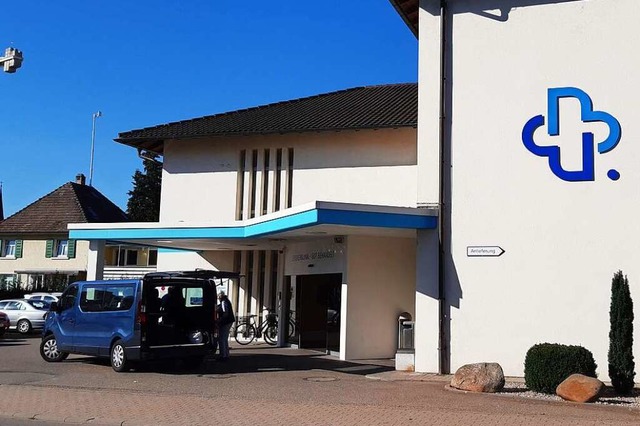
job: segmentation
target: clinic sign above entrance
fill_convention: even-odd
[[[285,261],[285,275],[300,275],[334,273],[343,273],[344,271],[346,244],[339,242],[337,244],[333,238],[323,238],[315,241],[292,244],[287,247]]]
[[[562,180],[572,182],[595,181],[595,149],[600,154],[604,154],[614,149],[618,144],[621,138],[621,125],[615,117],[607,112],[595,110],[591,99],[587,93],[580,89],[572,87],[548,88],[547,101],[547,117],[548,121],[547,130],[549,136],[555,137],[560,135],[560,99],[567,98],[577,99],[580,103],[581,119],[583,123],[602,122],[608,126],[609,133],[606,139],[595,143],[593,133],[589,132],[582,133],[582,166],[580,170],[565,170],[561,163],[561,151],[559,145],[538,145],[533,138],[537,129],[545,125],[545,115],[538,115],[530,119],[525,125],[522,132],[522,141],[527,149],[534,155],[547,158],[549,167],[552,173]],[[607,176],[614,181],[620,179],[620,173],[614,169],[607,171]]]

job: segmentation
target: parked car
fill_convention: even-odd
[[[0,312],[0,337],[2,337],[10,327],[10,321],[8,315],[3,312]]]
[[[26,294],[24,295],[24,299],[31,300],[42,300],[47,302],[50,303],[55,301],[56,303],[59,299],[59,296],[63,293],[32,293],[30,294]]]
[[[192,271],[188,272],[163,272],[146,274],[143,279],[75,282],[68,287],[60,298],[58,303],[54,302],[47,317],[40,348],[41,357],[48,362],[60,362],[72,353],[109,357],[112,368],[117,372],[128,371],[132,363],[161,358],[188,358],[194,361],[202,359],[212,348],[216,307],[216,280],[237,278],[239,274],[219,271]],[[166,293],[163,298],[159,299],[160,293]]]
[[[12,299],[0,301],[0,310],[7,314],[11,323],[10,329],[14,329],[23,334],[27,334],[34,330],[38,330],[43,328],[48,309],[50,305],[42,301],[32,301],[24,299]]]

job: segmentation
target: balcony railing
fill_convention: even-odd
[[[103,276],[105,280],[122,279],[129,279],[142,278],[146,274],[152,272],[156,272],[157,268],[154,266],[143,267],[141,266],[105,266],[104,269]]]

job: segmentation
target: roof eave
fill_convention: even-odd
[[[403,128],[417,128],[417,123],[409,124],[395,124],[371,127],[367,126],[340,128],[326,128],[304,129],[280,130],[253,132],[235,132],[215,133],[179,136],[174,136],[163,139],[155,137],[125,138],[121,137],[114,139],[114,141],[132,147],[141,148],[162,154],[164,142],[167,140],[178,140],[206,138],[244,136],[256,136],[260,135],[285,134],[305,133],[316,132],[331,132],[352,131],[375,130]]]
[[[419,38],[419,34],[418,15],[417,10],[411,13],[411,17],[409,13],[409,9],[405,6],[408,2],[405,0],[389,0],[398,13],[405,23],[409,28],[416,38]],[[419,9],[417,6],[413,6],[414,8]]]

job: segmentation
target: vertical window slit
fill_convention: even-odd
[[[292,201],[293,179],[293,175],[294,153],[293,148],[288,148],[288,157],[287,180],[287,195],[286,200],[287,204],[286,207],[288,208],[292,207]]]
[[[266,216],[268,208],[268,199],[269,177],[270,151],[270,150],[265,148],[264,153],[263,181],[262,188],[262,205],[261,214]]]
[[[282,149],[277,149],[276,153],[276,157],[275,190],[274,211],[279,211],[280,209],[281,196],[282,164]]]
[[[246,151],[241,149],[240,154],[238,172],[237,194],[236,211],[236,220],[242,220],[244,215],[243,216],[244,204],[244,184],[245,186],[244,178],[246,167]]]
[[[257,162],[258,152],[257,150],[252,150],[251,168],[251,172],[250,199],[249,203],[250,205],[250,218],[254,218],[256,215],[256,203],[257,181],[256,183],[257,177],[257,170],[258,166]]]

